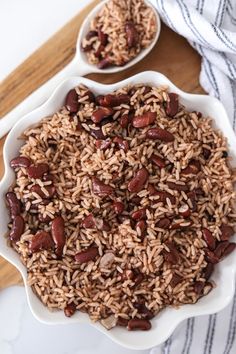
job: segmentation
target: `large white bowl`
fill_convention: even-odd
[[[159,344],[166,340],[172,333],[178,324],[188,317],[210,314],[220,311],[229,303],[232,298],[234,293],[236,266],[236,252],[233,253],[220,263],[216,267],[213,278],[217,286],[210,294],[203,298],[193,305],[184,305],[178,310],[170,308],[164,310],[152,320],[152,330],[145,332],[129,332],[122,328],[118,327],[108,331],[102,327],[99,323],[92,324],[86,314],[78,312],[71,318],[65,318],[63,311],[50,312],[38,299],[27,284],[27,274],[26,269],[21,262],[17,253],[7,246],[4,236],[8,230],[7,225],[9,221],[9,216],[5,204],[5,195],[10,185],[14,183],[15,175],[9,165],[9,161],[18,154],[19,149],[23,142],[18,138],[25,129],[29,126],[38,122],[44,117],[56,112],[64,103],[65,97],[69,90],[80,84],[84,84],[97,94],[101,94],[108,93],[121,87],[128,84],[133,84],[142,83],[154,85],[168,85],[171,91],[177,92],[180,96],[180,101],[190,110],[199,110],[205,115],[209,115],[214,119],[214,123],[216,127],[220,128],[228,139],[230,153],[233,158],[233,163],[236,167],[236,160],[235,156],[236,148],[236,140],[223,105],[215,98],[205,95],[198,95],[185,93],[179,89],[163,75],[156,72],[148,71],[136,75],[123,81],[109,85],[105,85],[80,77],[69,78],[60,85],[43,105],[25,116],[13,127],[6,140],[4,147],[4,152],[5,174],[0,184],[0,254],[15,266],[21,273],[24,280],[27,297],[30,308],[34,316],[40,321],[49,324],[88,323],[95,327],[114,341],[126,347],[133,349],[146,349]]]

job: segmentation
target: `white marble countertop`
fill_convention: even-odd
[[[29,309],[26,298],[24,287],[16,286],[0,291],[0,353],[3,354],[96,354],[148,354],[150,351],[133,351],[122,347],[114,343],[108,338],[100,333],[95,329],[88,325],[83,324],[57,325],[50,326],[40,323],[34,318]]]

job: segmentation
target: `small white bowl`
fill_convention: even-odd
[[[88,73],[99,73],[106,74],[119,72],[127,69],[136,64],[140,61],[144,59],[151,51],[157,42],[160,35],[161,26],[161,22],[160,17],[155,7],[149,0],[145,0],[146,5],[152,9],[155,16],[156,24],[156,31],[152,41],[148,47],[144,48],[140,51],[138,55],[128,62],[123,66],[113,66],[102,69],[100,69],[95,65],[89,63],[87,57],[86,53],[81,50],[81,45],[82,41],[86,36],[90,29],[90,23],[96,16],[103,7],[109,0],[106,0],[99,3],[91,10],[82,24],[80,30],[77,41],[76,48],[76,53],[73,61],[76,66],[76,73],[79,69],[79,76],[85,75]]]
[[[24,280],[27,297],[29,305],[34,316],[40,321],[49,324],[88,323],[95,327],[114,341],[127,348],[140,350],[147,349],[160,344],[168,338],[174,330],[184,319],[195,316],[210,314],[220,311],[229,303],[232,298],[234,293],[236,266],[236,251],[216,266],[213,277],[213,279],[218,286],[208,295],[199,300],[196,304],[183,306],[178,309],[168,308],[160,312],[152,321],[152,330],[145,332],[128,332],[124,328],[118,327],[108,331],[98,323],[92,324],[87,314],[77,312],[72,318],[65,318],[63,311],[50,312],[39,300],[27,284],[27,274],[26,269],[20,260],[18,255],[14,250],[7,246],[4,236],[8,230],[7,225],[9,221],[9,216],[5,204],[5,195],[10,185],[14,183],[15,177],[14,173],[9,165],[10,160],[18,154],[19,149],[23,142],[18,139],[22,132],[31,125],[39,122],[42,118],[51,114],[58,110],[64,104],[65,96],[69,90],[80,84],[84,84],[97,94],[102,94],[109,93],[128,84],[134,84],[141,83],[155,85],[168,85],[171,91],[178,93],[180,97],[180,101],[190,110],[195,110],[200,111],[204,114],[213,118],[215,126],[223,131],[228,140],[230,153],[233,158],[232,165],[236,166],[236,140],[228,118],[223,105],[215,98],[205,95],[198,95],[185,93],[179,89],[163,75],[159,73],[151,71],[147,71],[136,75],[125,80],[111,85],[104,85],[87,79],[82,77],[74,77],[66,80],[57,88],[49,99],[40,107],[28,114],[18,121],[9,134],[4,145],[4,152],[5,174],[0,184],[0,254],[15,266],[21,273]]]

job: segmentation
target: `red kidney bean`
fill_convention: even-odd
[[[106,139],[106,137],[103,133],[102,129],[100,128],[96,128],[96,129],[89,127],[90,128],[90,132],[91,136],[92,136],[96,139],[102,140]]]
[[[151,197],[152,196],[159,194],[158,193],[157,189],[151,184],[148,184],[148,188],[147,189]]]
[[[228,247],[229,243],[228,241],[222,241],[224,242],[219,242],[219,243],[215,249],[214,254],[220,259],[222,256],[226,248]]]
[[[108,185],[101,181],[96,177],[92,177],[92,189],[94,194],[100,196],[98,197],[103,197],[108,196],[114,193],[114,188],[109,185]]]
[[[83,130],[83,128],[81,122],[77,122],[76,129],[76,131],[78,131],[82,132]]]
[[[112,65],[110,64],[112,64],[110,59],[107,57],[105,57],[105,58],[100,61],[99,61],[98,65],[97,65],[99,69],[103,69],[108,67]]]
[[[56,191],[55,187],[53,185],[45,186],[44,185],[45,191],[46,189],[49,195],[46,195],[43,191],[39,185],[35,185],[31,187],[30,191],[33,192],[37,193],[41,198],[47,199],[51,199],[54,195]]]
[[[171,220],[170,219],[166,217],[167,218],[163,218],[158,221],[156,225],[158,228],[167,229],[168,229],[171,223]]]
[[[32,165],[27,168],[27,172],[29,177],[32,178],[37,179],[41,179],[45,173],[46,174],[49,170],[49,168],[48,164],[44,163],[41,163],[37,165]]]
[[[89,214],[89,215],[85,217],[82,223],[82,226],[87,229],[96,229],[104,231],[110,231],[110,227],[107,221],[106,221],[101,218],[96,218],[91,214]]]
[[[96,226],[96,224],[94,216],[91,214],[88,215],[83,219],[82,226],[87,229],[94,229]]]
[[[10,161],[10,164],[11,168],[15,169],[21,167],[29,167],[31,163],[31,160],[27,157],[23,156],[19,156],[14,158]]]
[[[94,57],[100,58],[101,56],[101,54],[104,50],[105,49],[103,45],[101,43],[94,54],[96,56]]]
[[[45,231],[39,231],[33,237],[30,243],[29,248],[32,253],[38,252],[42,250],[49,250],[53,248],[54,246],[54,244],[51,236],[50,233],[49,233]]]
[[[212,234],[210,230],[206,228],[203,228],[202,231],[203,237],[207,244],[210,250],[214,250],[216,246],[216,242],[215,239]]]
[[[152,154],[150,158],[151,162],[155,165],[161,169],[165,167],[166,165],[165,160],[162,158],[154,154]]]
[[[158,201],[165,203],[167,202],[167,197],[170,200],[171,204],[175,204],[176,202],[176,197],[171,194],[165,191],[159,191],[155,190],[155,194],[153,191],[154,195],[153,193],[152,195],[160,196],[159,197]]]
[[[103,106],[104,100],[103,102],[104,96],[105,95],[98,95],[97,97],[96,95],[95,101],[97,105],[102,106]]]
[[[63,249],[65,244],[65,238],[64,221],[62,217],[60,216],[58,216],[52,221],[51,230],[53,240],[55,244],[55,252],[58,257],[61,258],[63,253]]]
[[[117,324],[116,325],[118,326],[127,327],[128,323],[129,320],[121,317],[118,317],[117,320]]]
[[[175,116],[178,112],[179,106],[178,95],[174,93],[169,93],[169,99],[166,104],[166,114],[171,117]]]
[[[107,221],[102,219],[103,218],[95,218],[95,221],[97,229],[103,231],[109,232],[111,229],[111,228]]]
[[[99,123],[105,118],[112,116],[114,113],[113,109],[112,108],[104,107],[100,107],[92,113],[91,119],[95,124]]]
[[[119,201],[115,201],[112,206],[115,213],[118,215],[122,214],[125,208],[124,203]]]
[[[185,191],[185,192],[189,191],[189,189],[188,185],[184,184],[185,185],[175,183],[173,182],[167,182],[168,187],[173,190],[181,191]]]
[[[104,220],[101,218],[95,218],[96,226],[98,230],[109,232],[111,229],[110,225],[109,224],[106,220]]]
[[[153,318],[154,316],[152,312],[146,307],[145,303],[141,302],[137,302],[133,304],[134,308],[137,309],[139,314],[143,315],[142,317],[145,319],[149,320]]]
[[[25,223],[23,217],[20,215],[16,215],[18,216],[14,217],[11,230],[9,235],[11,240],[11,241],[16,242],[20,240],[21,236],[24,232],[25,227]]]
[[[76,305],[73,303],[71,303],[67,305],[64,309],[64,313],[66,317],[71,317],[76,311]]]
[[[141,191],[144,187],[144,186],[148,179],[149,175],[149,174],[146,168],[145,169],[144,167],[137,171],[135,175],[128,184],[128,188],[129,192],[133,193],[137,193]]]
[[[134,24],[132,21],[127,21],[125,25],[125,29],[127,41],[128,48],[130,48],[134,47],[138,44],[139,40],[139,36]]]
[[[65,105],[69,111],[69,112],[73,113],[77,113],[77,112],[79,109],[78,95],[75,89],[73,89],[69,91],[66,97],[65,104]]]
[[[117,136],[113,138],[113,141],[118,147],[126,152],[129,150],[129,145],[128,141],[125,140],[120,137]]]
[[[158,127],[156,128],[152,128],[148,130],[146,134],[146,138],[153,140],[159,140],[165,142],[173,142],[175,138],[174,139],[174,135],[165,129],[163,129]]]
[[[183,221],[176,219],[178,220],[173,220],[175,221],[171,224],[170,229],[173,230],[181,229],[185,229],[191,226],[192,222],[193,221]]]
[[[45,174],[44,176],[43,174],[42,181],[46,182],[44,181],[52,181],[53,182],[54,180],[54,176],[51,174]]]
[[[224,251],[222,255],[222,259],[223,258],[227,256],[234,251],[236,247],[236,243],[229,243],[225,250]]]
[[[150,196],[159,195],[159,191],[151,184],[148,184],[148,188],[147,188],[150,195]]]
[[[180,215],[185,218],[188,218],[190,216],[191,212],[189,207],[188,204],[183,204],[179,209],[179,211],[178,209]]]
[[[201,281],[196,281],[194,284],[194,292],[198,295],[200,295],[202,292],[204,288],[205,284],[205,282]]]
[[[166,261],[172,264],[177,264],[179,261],[179,255],[178,251],[173,242],[166,241],[168,242],[165,243],[168,248],[169,248],[169,252],[165,250],[164,249],[163,253],[165,260]]]
[[[51,217],[48,215],[43,216],[43,214],[39,213],[38,216],[38,220],[42,223],[49,223],[51,221]]]
[[[147,227],[146,222],[143,220],[141,220],[137,222],[136,225],[136,230],[138,233],[138,228],[140,230],[141,234],[141,241],[143,241],[146,235],[146,231]]]
[[[203,157],[207,160],[208,160],[211,154],[211,151],[209,149],[205,148],[202,149],[203,155]]]
[[[144,114],[137,116],[133,117],[132,123],[133,127],[138,128],[143,128],[148,126],[154,123],[157,116],[157,113],[155,112],[145,112]]]
[[[131,121],[131,119],[128,114],[125,114],[121,116],[119,120],[119,122],[122,128],[127,128],[129,124]]]
[[[108,35],[104,33],[101,29],[100,27],[98,30],[98,38],[102,45],[105,46],[107,45],[108,41]]]
[[[86,97],[86,96],[88,97],[86,101],[89,101],[87,102],[91,103],[95,102],[95,97],[92,91],[88,90],[83,94],[82,98]]]
[[[88,40],[89,40],[94,37],[97,37],[98,36],[98,32],[94,30],[92,30],[88,32],[85,38]]]
[[[138,196],[134,196],[130,199],[130,203],[138,206],[140,203],[142,198]]]
[[[199,172],[197,168],[198,167],[193,167],[193,169],[191,165],[189,165],[181,171],[184,175],[195,174],[197,174]]]
[[[95,258],[99,255],[97,247],[90,247],[85,250],[79,252],[75,255],[75,259],[78,263],[82,264],[91,261],[95,260]]]
[[[129,331],[138,330],[150,330],[151,328],[151,322],[147,319],[141,319],[136,318],[129,320],[127,328]]]
[[[144,279],[144,274],[142,273],[137,269],[135,269],[134,272],[134,277],[133,279],[134,283],[134,287],[135,287],[141,284]]]
[[[107,140],[97,140],[95,143],[96,147],[101,150],[105,150],[109,148],[111,145],[111,140],[109,139],[105,139]]]
[[[198,173],[201,169],[201,165],[199,161],[195,159],[192,159],[189,163],[187,167],[182,170],[181,172],[186,175],[190,174],[194,174],[194,175],[198,174]]]
[[[226,241],[230,239],[234,234],[235,233],[233,227],[230,226],[225,224],[222,224],[220,228],[221,233],[220,237],[221,241]]]
[[[208,249],[205,249],[205,257],[207,261],[208,262],[214,264],[218,263],[219,261],[219,257],[212,251]]]
[[[176,273],[174,273],[170,282],[170,286],[173,288],[177,286],[183,279],[181,276]]]
[[[140,209],[139,209],[135,211],[131,214],[132,219],[133,219],[137,221],[141,220],[142,219],[146,218],[146,208],[142,208]]]
[[[214,265],[212,263],[208,263],[206,267],[204,268],[203,272],[203,276],[206,280],[207,281],[210,277],[212,274],[214,270]]]
[[[16,194],[13,192],[8,192],[6,195],[6,200],[9,207],[10,213],[12,219],[16,217],[18,215],[20,215],[21,211],[21,203],[19,199],[18,201]]]
[[[120,94],[116,95],[112,94],[108,94],[99,99],[101,107],[102,106],[111,107],[121,106],[119,105],[123,104],[129,104],[130,100],[130,99],[129,95],[125,94]]]
[[[195,191],[190,191],[192,192],[188,192],[187,195],[190,200],[192,204],[192,210],[193,212],[197,211],[196,195]]]

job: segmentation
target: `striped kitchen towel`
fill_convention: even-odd
[[[209,94],[217,97],[224,105],[227,111],[234,129],[236,132],[236,0],[152,0],[152,2],[157,8],[164,22],[175,31],[188,39],[190,43],[198,52],[202,57],[200,80],[201,85]],[[179,326],[170,338],[162,345],[151,350],[150,354],[231,354],[236,353],[236,295],[229,306],[218,314],[189,319]]]

